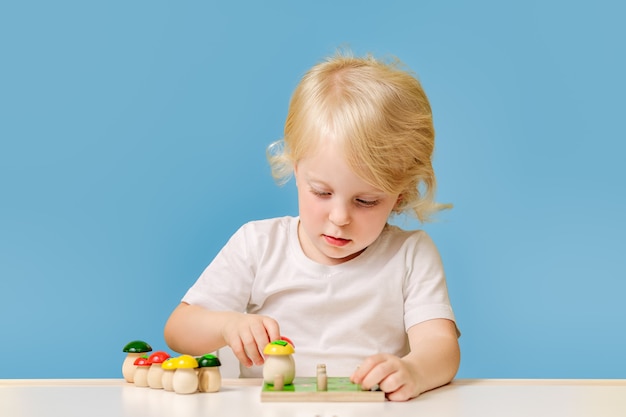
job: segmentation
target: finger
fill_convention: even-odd
[[[399,389],[395,391],[390,393],[386,393],[386,396],[388,400],[397,402],[406,401],[407,401],[415,397],[415,395],[412,395],[409,389],[405,386],[404,386]]]
[[[363,381],[362,380],[366,373],[361,367],[360,365],[359,365],[350,377],[350,380],[352,383],[359,384]]]
[[[379,384],[379,388],[386,393],[394,393],[403,388],[403,383],[398,372],[394,372],[384,378]]]
[[[280,328],[278,324],[274,319],[267,317],[266,316],[263,320],[263,324],[267,332],[268,337],[270,342],[275,340],[279,340],[281,339]]]
[[[233,353],[240,363],[246,367],[250,367],[253,363],[247,355],[244,348],[242,341],[238,338],[234,339],[229,345]]]
[[[250,357],[256,365],[262,365],[264,362],[264,358],[261,353],[267,344],[269,344],[271,340],[265,327],[262,322],[251,328],[252,337],[254,338],[255,352],[248,352],[251,354]]]
[[[381,355],[369,358],[364,362],[369,370],[361,379],[361,385],[363,389],[371,389],[377,385],[384,390],[381,386],[384,380],[394,373],[396,370],[393,365],[393,361],[387,360],[386,356]]]
[[[369,357],[359,365],[351,377],[351,382],[358,384],[362,384],[366,376],[368,376],[376,366],[384,360],[384,355],[378,354]]]
[[[259,351],[259,347],[258,343],[251,332],[245,339],[242,338],[243,347],[247,356],[253,363],[258,365],[263,363],[263,357]]]

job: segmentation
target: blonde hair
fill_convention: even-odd
[[[400,61],[383,62],[369,55],[361,58],[345,54],[338,54],[312,67],[304,76],[292,95],[284,130],[284,139],[268,146],[268,157],[274,178],[280,184],[284,184],[292,175],[294,165],[316,147],[320,138],[330,136],[340,139],[348,162],[353,171],[366,182],[390,194],[400,194],[401,198],[394,208],[393,213],[411,212],[422,222],[429,220],[432,213],[451,206],[439,204],[434,201],[436,182],[432,161],[435,135],[430,104],[419,82],[411,72],[403,69]]]

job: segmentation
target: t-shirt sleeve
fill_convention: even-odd
[[[247,230],[245,224],[233,235],[184,296],[182,301],[189,304],[198,305],[211,310],[222,311],[237,311],[244,312],[250,297],[250,291],[254,277],[254,258],[246,244],[247,238]]]
[[[421,231],[413,234],[407,242],[407,273],[404,284],[404,296],[405,326],[407,331],[413,325],[432,319],[442,318],[456,321],[449,299],[443,264],[439,253],[432,239],[425,232]]]

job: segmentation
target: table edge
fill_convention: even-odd
[[[569,386],[573,385],[586,386],[626,386],[626,379],[471,379],[455,379],[448,386],[551,386]],[[131,385],[121,378],[99,378],[71,379],[67,379],[0,379],[0,387],[43,386],[53,387],[70,386],[120,386]],[[221,385],[228,386],[262,386],[262,379],[258,378],[224,378]]]

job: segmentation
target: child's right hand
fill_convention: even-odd
[[[253,365],[262,365],[264,362],[263,350],[268,343],[281,338],[278,323],[273,319],[267,316],[251,314],[236,313],[225,323],[222,332],[225,343],[230,347],[237,358],[244,366],[249,367]]]

